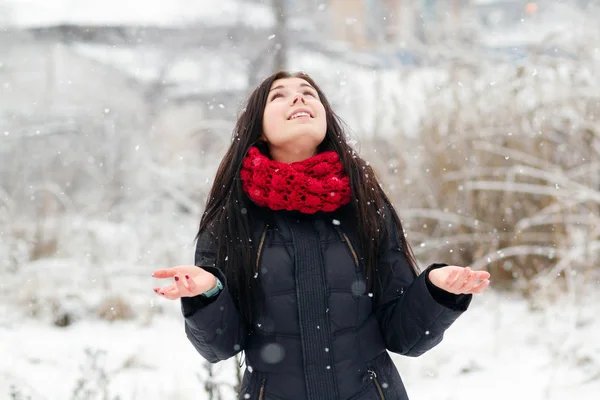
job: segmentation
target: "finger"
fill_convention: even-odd
[[[191,293],[196,293],[197,290],[197,286],[194,280],[187,274],[184,277],[188,288]]]
[[[166,269],[160,269],[153,272],[152,275],[155,278],[170,278],[174,277],[177,272],[176,266],[172,268]]]
[[[454,291],[460,291],[462,287],[463,287],[468,280],[472,272],[469,267],[465,267],[467,268],[464,268],[450,288]]]
[[[473,288],[478,285],[479,281],[480,281],[479,276],[476,272],[472,272],[470,276],[460,290],[461,293],[470,293]]]
[[[474,273],[475,279],[474,279],[472,287],[474,287],[479,284],[483,281],[485,280],[489,280],[490,276],[490,273],[486,271],[474,271]]]
[[[158,288],[154,288],[155,293],[160,296],[163,297],[169,298],[169,294],[170,294],[174,291],[172,290],[167,290]],[[176,287],[174,290],[176,291]]]
[[[178,292],[178,290],[175,284],[171,285],[169,285],[169,286],[162,289],[159,292],[160,295],[164,295],[175,292]]]
[[[477,273],[478,280],[482,280],[489,279],[491,276],[489,272],[487,271],[475,271],[476,275]]]
[[[169,292],[171,290],[167,290],[160,288],[154,288],[154,292],[158,295],[163,296],[165,296],[165,293]]]
[[[460,271],[456,269],[452,270],[446,279],[445,282],[446,287],[451,287],[456,281],[459,275]]]
[[[182,275],[178,273],[174,276],[175,284],[176,285],[178,290],[181,297],[188,296],[190,295],[190,292],[188,288],[185,283]]]
[[[175,300],[180,298],[182,297],[177,287],[164,293],[163,296],[164,297],[171,300]]]
[[[471,288],[473,289],[469,292],[473,294],[477,294],[481,293],[489,286],[490,282],[488,279],[484,280],[473,288]]]
[[[169,291],[177,287],[176,286],[174,283],[173,283],[161,288],[159,287],[155,287],[155,292],[159,293],[157,294],[162,294],[161,292],[165,293],[163,292]]]
[[[169,284],[171,285],[166,286],[159,290],[158,294],[162,295],[168,298],[174,295],[178,295],[179,291],[178,287],[175,283]]]
[[[467,276],[467,277],[460,286],[456,289],[458,293],[462,293],[469,289],[472,285],[476,284],[476,282],[473,278],[472,272],[470,272]]]

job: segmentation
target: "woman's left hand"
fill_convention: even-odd
[[[457,266],[447,266],[434,269],[429,272],[429,280],[437,287],[453,294],[471,294],[482,293],[489,285],[490,272],[484,271],[474,271],[467,267],[465,268]]]

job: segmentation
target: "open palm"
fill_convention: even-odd
[[[184,297],[193,297],[201,294],[215,287],[216,285],[216,277],[202,268],[197,266],[176,266],[168,269],[160,269],[153,272],[152,276],[156,278],[173,278],[174,282],[162,288],[154,288],[154,292],[169,299],[174,300]]]
[[[469,267],[451,266],[442,267],[434,269],[429,272],[429,280],[436,286],[448,292],[456,294],[474,294],[483,292],[489,285],[490,272],[484,271],[472,271]]]

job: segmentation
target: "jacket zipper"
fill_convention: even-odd
[[[261,236],[257,253],[255,272],[258,273],[259,271],[260,262],[262,254],[262,251],[269,226],[267,223],[266,225],[261,235]]]
[[[377,378],[377,375],[373,369],[369,368],[368,371],[370,378],[373,382],[375,386],[379,396],[381,400],[385,400],[385,396]],[[359,263],[358,259],[357,254],[349,238],[345,232],[341,232],[350,251],[351,251],[356,267],[359,267]]]
[[[264,376],[261,381],[261,386],[260,388],[258,400],[263,400],[265,387],[266,383],[266,379]]]
[[[350,250],[356,266],[357,268],[359,267],[359,263],[356,251],[355,250],[346,233],[342,232],[342,234],[347,245],[349,249]]]
[[[373,381],[379,396],[381,400],[385,400],[385,396],[384,395],[381,387],[377,378],[377,374],[373,371],[375,370],[369,368],[368,371],[371,380]]]
[[[262,252],[266,236],[268,231],[269,226],[270,225],[266,224],[261,236],[257,253],[255,272],[258,274]],[[266,377],[262,377],[261,384],[259,392],[258,400],[263,400],[266,382]]]

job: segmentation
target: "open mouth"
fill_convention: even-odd
[[[313,118],[313,116],[307,111],[297,111],[288,118],[288,120],[292,120],[300,118]]]

